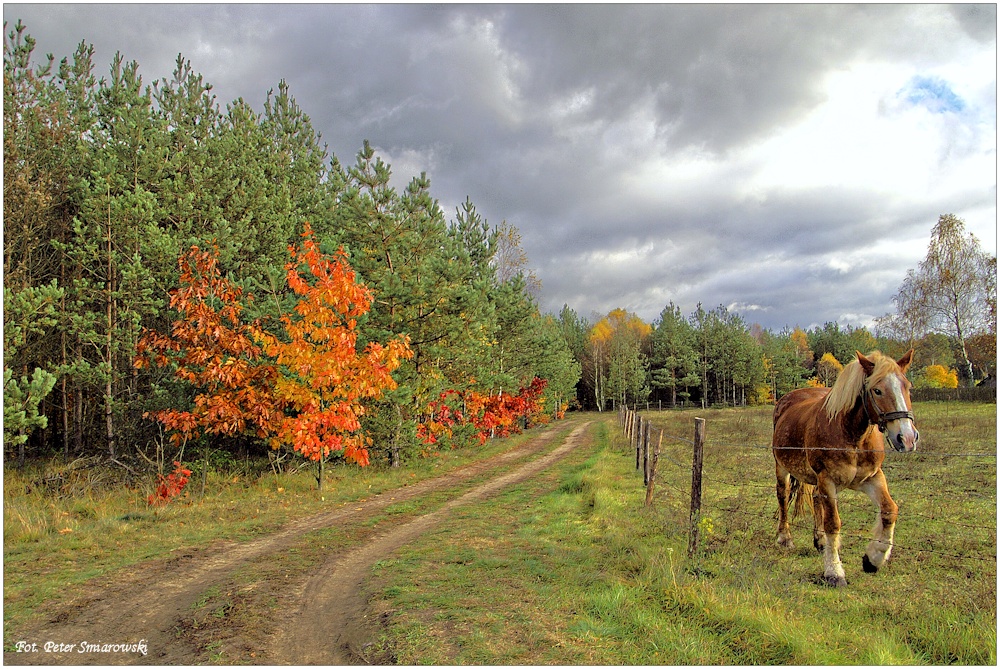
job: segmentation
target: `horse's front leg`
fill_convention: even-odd
[[[884,474],[881,469],[860,487],[872,500],[876,507],[876,514],[872,540],[868,545],[866,552],[863,557],[863,567],[865,572],[874,573],[888,560],[892,549],[894,528],[898,515],[898,507],[890,496]]]
[[[816,518],[819,522],[821,513],[823,531],[822,544],[824,555],[824,579],[828,585],[839,587],[847,585],[845,572],[839,555],[841,522],[837,506],[837,495],[836,484],[829,478],[822,473],[818,476],[818,482],[814,499],[817,511]]]

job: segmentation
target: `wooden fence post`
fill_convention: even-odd
[[[633,444],[635,448],[636,456],[635,465],[637,471],[640,467],[641,439],[640,434],[642,427],[642,419],[638,412],[636,414],[635,429],[633,435]]]
[[[659,455],[663,437],[663,432],[662,428],[659,432],[659,437],[657,445],[652,456],[652,460],[649,471],[649,475],[646,490],[645,506],[649,508],[652,504],[652,500],[654,488],[654,482]]]
[[[653,455],[653,444],[652,440],[653,434],[653,426],[651,421],[646,435],[647,443],[647,469],[650,469]],[[652,475],[650,472],[650,476]],[[647,482],[648,485],[648,479]]]
[[[643,484],[647,486],[649,481],[650,449],[651,421],[647,420],[643,432]]]
[[[690,516],[690,527],[688,556],[693,557],[698,546],[702,485],[703,449],[705,434],[705,418],[695,418],[695,432],[693,453]]]

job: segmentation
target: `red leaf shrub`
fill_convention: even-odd
[[[180,461],[174,461],[174,471],[165,478],[162,474],[158,475],[158,485],[156,491],[147,498],[148,503],[153,506],[158,506],[167,504],[171,499],[179,495],[183,490],[187,483],[192,472],[190,469],[184,468]]]

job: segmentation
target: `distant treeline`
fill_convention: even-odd
[[[897,358],[914,346],[916,362],[909,375],[916,388],[954,388],[971,384],[962,373],[955,339],[931,333],[913,341],[874,335],[866,327],[841,327],[836,321],[806,331],[797,327],[774,333],[746,320],[722,305],[708,312],[700,305],[687,317],[671,302],[651,325],[620,308],[593,324],[585,322],[566,306],[560,316],[565,335],[583,369],[578,398],[583,407],[604,409],[650,402],[659,406],[732,406],[769,403],[795,388],[807,385],[831,386],[844,365],[854,358],[855,352],[879,349]],[[995,334],[970,338],[967,348],[979,380],[995,372]]]

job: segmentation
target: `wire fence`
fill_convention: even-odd
[[[685,437],[656,426],[639,412],[622,408],[618,414],[619,423],[630,447],[635,451],[636,469],[642,473],[647,507],[653,503],[656,485],[665,491],[657,499],[668,499],[677,510],[687,503],[689,555],[698,547],[701,519],[712,512],[741,516],[747,521],[766,519],[776,523],[777,507],[775,484],[764,478],[738,476],[732,468],[711,466],[728,458],[762,457],[766,451],[769,456],[773,446],[756,443],[729,443],[715,439],[706,446],[704,420],[696,417],[692,438]],[[965,561],[996,563],[997,526],[995,512],[991,522],[970,517],[956,504],[972,500],[992,500],[996,511],[996,452],[928,452],[903,454],[888,450],[882,468],[891,477],[905,481],[915,478],[911,468],[942,462],[946,472],[933,471],[928,475],[932,484],[921,490],[922,500],[933,502],[928,510],[910,512],[905,501],[899,501],[901,517],[918,518],[946,525],[947,530],[932,538],[924,537],[918,546],[893,542],[893,546]],[[841,536],[871,539],[870,535],[844,525]],[[808,519],[792,520],[792,527],[800,531],[814,529]],[[669,477],[657,471],[669,466],[673,471]],[[690,472],[691,487],[684,485]],[[851,504],[841,497],[841,507]],[[961,471],[951,472],[957,464]],[[707,502],[702,499],[704,492],[709,498]],[[907,470],[898,469],[905,463]]]
[[[980,385],[972,387],[942,388],[914,388],[910,390],[911,399],[916,402],[928,401],[953,402],[997,403],[997,387],[988,385]],[[658,399],[641,403],[645,411],[661,411],[679,408],[697,408],[700,403],[689,401],[665,401]],[[712,408],[720,408],[746,406],[744,404],[726,402],[713,403]]]

